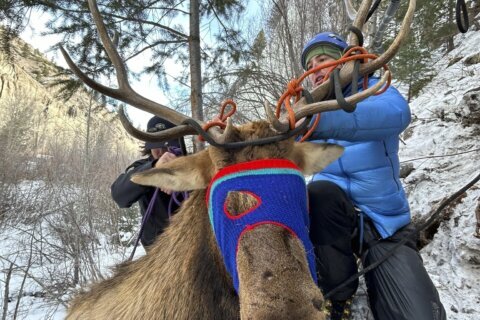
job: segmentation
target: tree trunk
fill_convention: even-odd
[[[456,23],[454,20],[454,9],[455,5],[452,2],[454,1],[449,1],[451,2],[449,6],[448,13],[448,23],[454,24]],[[454,48],[454,43],[453,38],[456,34],[456,32],[447,37],[447,49],[446,47],[447,53],[453,50]]]
[[[294,47],[294,43],[292,35],[290,31],[290,27],[288,19],[288,14],[287,12],[288,8],[288,4],[284,1],[280,1],[276,4],[284,22],[284,27],[285,39],[288,51],[288,60],[286,61],[291,61],[290,65],[291,69],[290,71],[293,77],[298,77],[302,74],[302,70],[300,70],[298,63],[293,62],[299,60],[299,55],[296,54]]]
[[[412,80],[413,76],[411,72],[410,74],[408,84],[408,93],[407,102],[409,103],[411,102],[412,94],[412,82],[413,82]]]
[[[192,117],[203,122],[203,112],[202,89],[201,68],[200,33],[199,26],[200,22],[199,9],[199,0],[190,0],[190,27],[189,46],[191,89],[191,97],[190,97],[192,113]],[[204,144],[197,140],[195,140],[194,151],[197,152],[204,149]]]
[[[2,320],[6,320],[7,318],[8,313],[9,293],[9,289],[11,277],[13,270],[14,265],[15,264],[11,263],[7,273],[5,281],[4,296],[3,307]]]

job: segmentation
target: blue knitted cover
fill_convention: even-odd
[[[223,257],[227,270],[233,278],[234,286],[238,293],[239,283],[236,262],[236,258],[239,240],[243,232],[253,229],[261,224],[273,224],[284,228],[300,239],[305,248],[312,278],[317,281],[315,266],[315,258],[312,244],[309,238],[309,218],[307,206],[307,191],[304,178],[298,167],[290,161],[281,159],[269,159],[267,160],[259,160],[228,166],[219,171],[212,180],[208,188],[206,198],[210,221]],[[257,198],[257,205],[247,212],[237,215],[233,215],[228,212],[226,202],[229,191],[238,191],[245,192]]]

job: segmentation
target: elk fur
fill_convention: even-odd
[[[148,254],[133,262],[119,266],[114,277],[93,285],[88,292],[82,293],[73,300],[69,309],[67,319],[237,319],[325,319],[321,307],[324,298],[310,275],[303,246],[300,241],[278,226],[264,225],[247,232],[240,240],[237,258],[240,287],[238,295],[234,290],[231,277],[227,274],[209,222],[205,199],[205,188],[215,173],[221,168],[235,163],[268,158],[285,158],[291,160],[307,174],[318,171],[341,155],[342,147],[328,144],[296,143],[291,139],[274,144],[246,147],[236,150],[224,150],[212,147],[193,155],[179,158],[160,167],[138,175],[133,180],[137,183],[178,190],[195,190],[172,219],[169,227],[157,240]],[[275,134],[266,121],[248,123],[240,128],[234,128],[229,134],[229,141],[246,141]]]

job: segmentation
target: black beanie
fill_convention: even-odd
[[[157,116],[153,116],[149,121],[147,125],[147,133],[154,133],[162,131],[176,126],[172,123]],[[181,148],[179,139],[173,139],[175,140],[170,140],[162,142],[145,142],[145,148],[150,150],[157,148],[172,147]]]

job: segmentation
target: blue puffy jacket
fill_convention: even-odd
[[[359,103],[354,113],[348,113],[341,110],[322,113],[318,127],[309,139],[315,142],[327,142],[342,145],[345,149],[343,154],[339,159],[328,166],[321,172],[314,175],[313,180],[328,180],[340,186],[347,194],[356,206],[372,219],[382,238],[388,237],[410,222],[410,210],[403,187],[399,179],[399,161],[398,157],[399,141],[399,134],[409,125],[411,118],[410,110],[407,102],[396,89],[390,86],[386,92],[378,96],[372,96]],[[370,78],[369,87],[377,82],[379,78]],[[351,93],[348,86],[344,91],[345,97]]]

